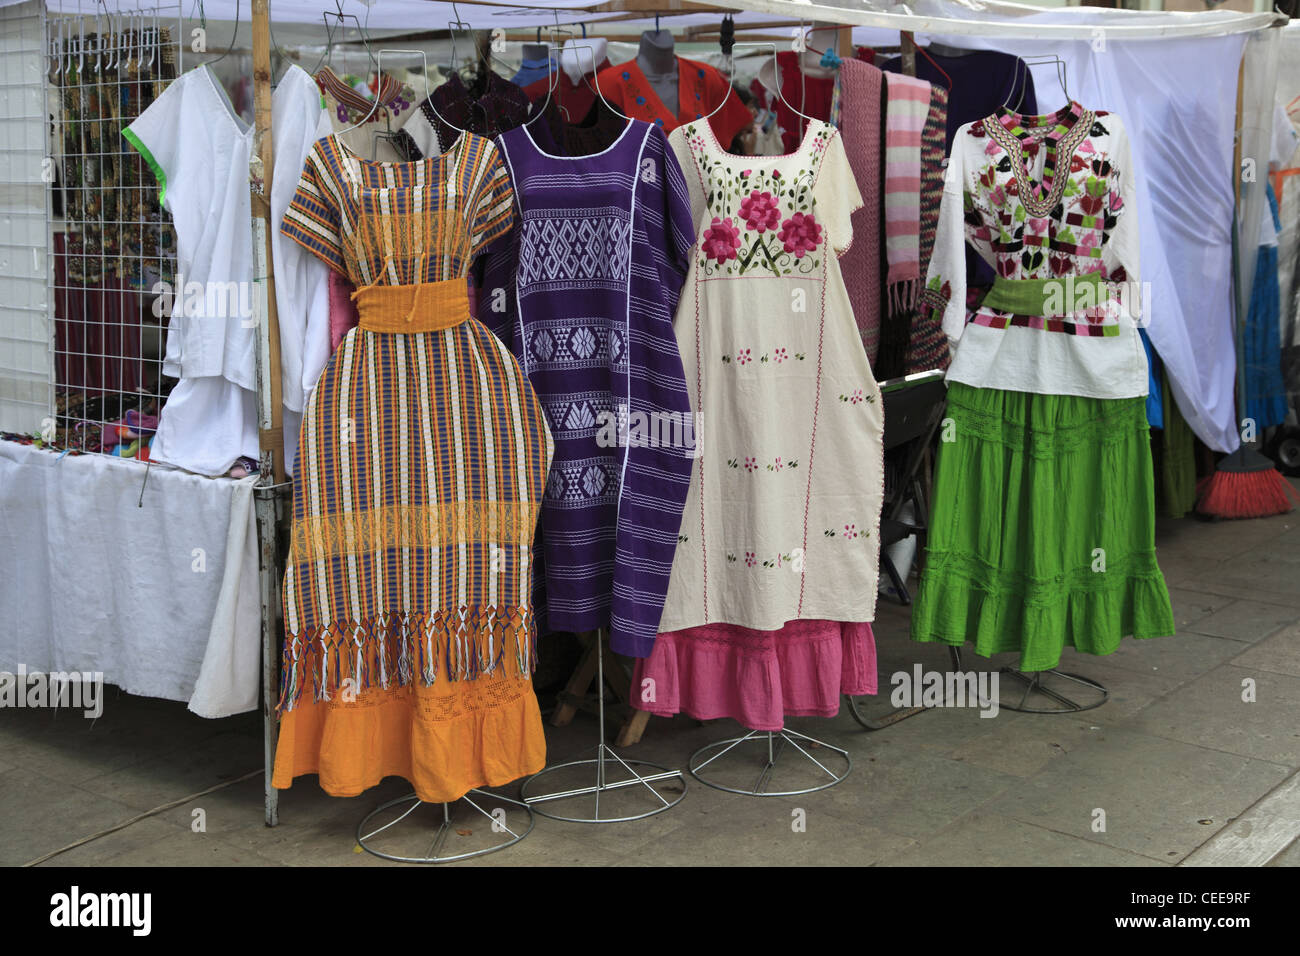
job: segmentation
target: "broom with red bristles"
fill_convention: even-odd
[[[1293,511],[1289,495],[1296,492],[1273,466],[1272,461],[1249,446],[1255,443],[1242,440],[1237,450],[1220,460],[1214,473],[1200,480],[1197,485],[1198,500],[1195,509],[1199,514],[1217,518],[1238,519],[1267,517]],[[1232,234],[1233,287],[1237,305],[1234,332],[1238,368],[1236,393],[1239,422],[1246,429],[1247,384],[1244,331],[1250,307],[1242,305],[1239,293],[1241,279],[1236,215],[1234,211]],[[1250,428],[1250,434],[1255,435],[1257,430]],[[1237,109],[1240,115],[1240,96]]]

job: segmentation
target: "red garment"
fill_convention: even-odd
[[[608,101],[627,116],[654,123],[667,133],[682,124],[710,114],[722,104],[722,108],[711,116],[710,123],[720,143],[728,146],[738,133],[752,122],[753,117],[750,111],[731,90],[728,80],[717,70],[706,64],[678,57],[678,109],[676,115],[671,114],[648,81],[635,59],[602,70],[597,76],[601,92]]]
[[[567,123],[580,123],[589,113],[596,99],[594,72],[588,73],[575,84],[566,71],[560,69],[555,89],[551,93],[552,98],[564,111]],[[540,102],[545,100],[551,81],[549,77],[537,81],[524,87],[524,92],[533,103]],[[595,73],[609,66],[608,58],[603,58],[597,67]]]
[[[807,121],[786,104],[793,104],[803,114],[825,121],[829,121],[835,82],[835,76],[823,77],[801,76],[800,55],[790,50],[777,53],[778,74],[781,81],[781,97],[776,97],[756,78],[751,84],[751,91],[765,108],[772,109],[772,100],[776,100],[775,107],[778,124],[782,131],[783,148],[789,153],[797,149],[807,128]]]
[[[140,295],[123,280],[109,275],[93,282],[81,282],[69,279],[70,258],[64,232],[54,234],[55,287],[55,377],[57,386],[87,391],[134,392],[146,386],[141,347]],[[159,320],[165,325],[168,319],[165,314]]]

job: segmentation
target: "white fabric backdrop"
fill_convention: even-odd
[[[134,694],[184,701],[200,716],[216,718],[258,708],[260,683],[260,632],[257,541],[252,503],[254,479],[210,479],[155,465],[150,469],[141,507],[137,507],[146,466],[140,462],[95,455],[67,456],[0,440],[0,553],[6,556],[0,580],[0,603],[9,621],[0,633],[0,671],[78,671],[103,672],[105,681]],[[197,570],[195,549],[201,549],[203,570]]]

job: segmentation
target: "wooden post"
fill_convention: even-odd
[[[850,26],[840,26],[837,31],[836,53],[842,59],[851,59],[856,57],[856,51],[852,39],[852,32],[853,28]]]
[[[277,485],[285,480],[283,441],[280,344],[270,241],[272,228],[270,204],[273,164],[271,128],[272,114],[269,21],[269,0],[252,0],[253,74],[255,129],[249,169],[254,239],[254,296],[259,340],[259,408],[260,474],[272,476]]]
[[[901,49],[901,62],[902,72],[906,75],[916,77],[916,45],[912,32],[903,31],[901,35],[900,45]]]
[[[255,123],[253,147],[249,163],[253,252],[253,318],[257,332],[256,354],[259,432],[259,479],[255,494],[259,547],[260,625],[262,668],[265,824],[270,827],[278,824],[278,793],[272,785],[277,732],[278,663],[280,643],[279,598],[282,575],[277,542],[282,514],[277,502],[285,479],[283,445],[280,348],[273,273],[270,199],[273,164],[271,127],[272,117],[269,18],[268,0],[252,0],[253,68]]]

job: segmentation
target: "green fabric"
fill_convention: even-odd
[[[1196,471],[1194,451],[1195,441],[1193,433],[1178,409],[1168,384],[1168,378],[1166,373],[1162,378],[1164,391],[1163,416],[1164,427],[1160,432],[1158,460],[1160,483],[1157,497],[1161,515],[1180,518],[1193,511],[1196,500]]]
[[[1108,301],[1109,293],[1105,289],[1100,273],[1044,279],[1011,279],[996,277],[982,304],[986,307],[1008,313],[1032,316],[1058,316],[1081,310],[1073,307],[1073,303],[1083,301],[1085,307],[1093,307]]]
[[[1115,652],[1123,635],[1146,638],[1175,633],[1169,596],[1155,557],[1152,464],[1144,398],[1112,400],[983,389],[952,382],[937,461],[927,555],[912,616],[913,640],[959,645],[970,641],[981,656],[1018,651],[1021,671],[1054,669],[1065,645],[1095,655]]]
[[[165,173],[151,153],[139,138],[128,128],[124,128],[121,132],[123,137],[139,152],[154,175],[159,185],[159,204],[166,209],[165,196],[167,183]]]

